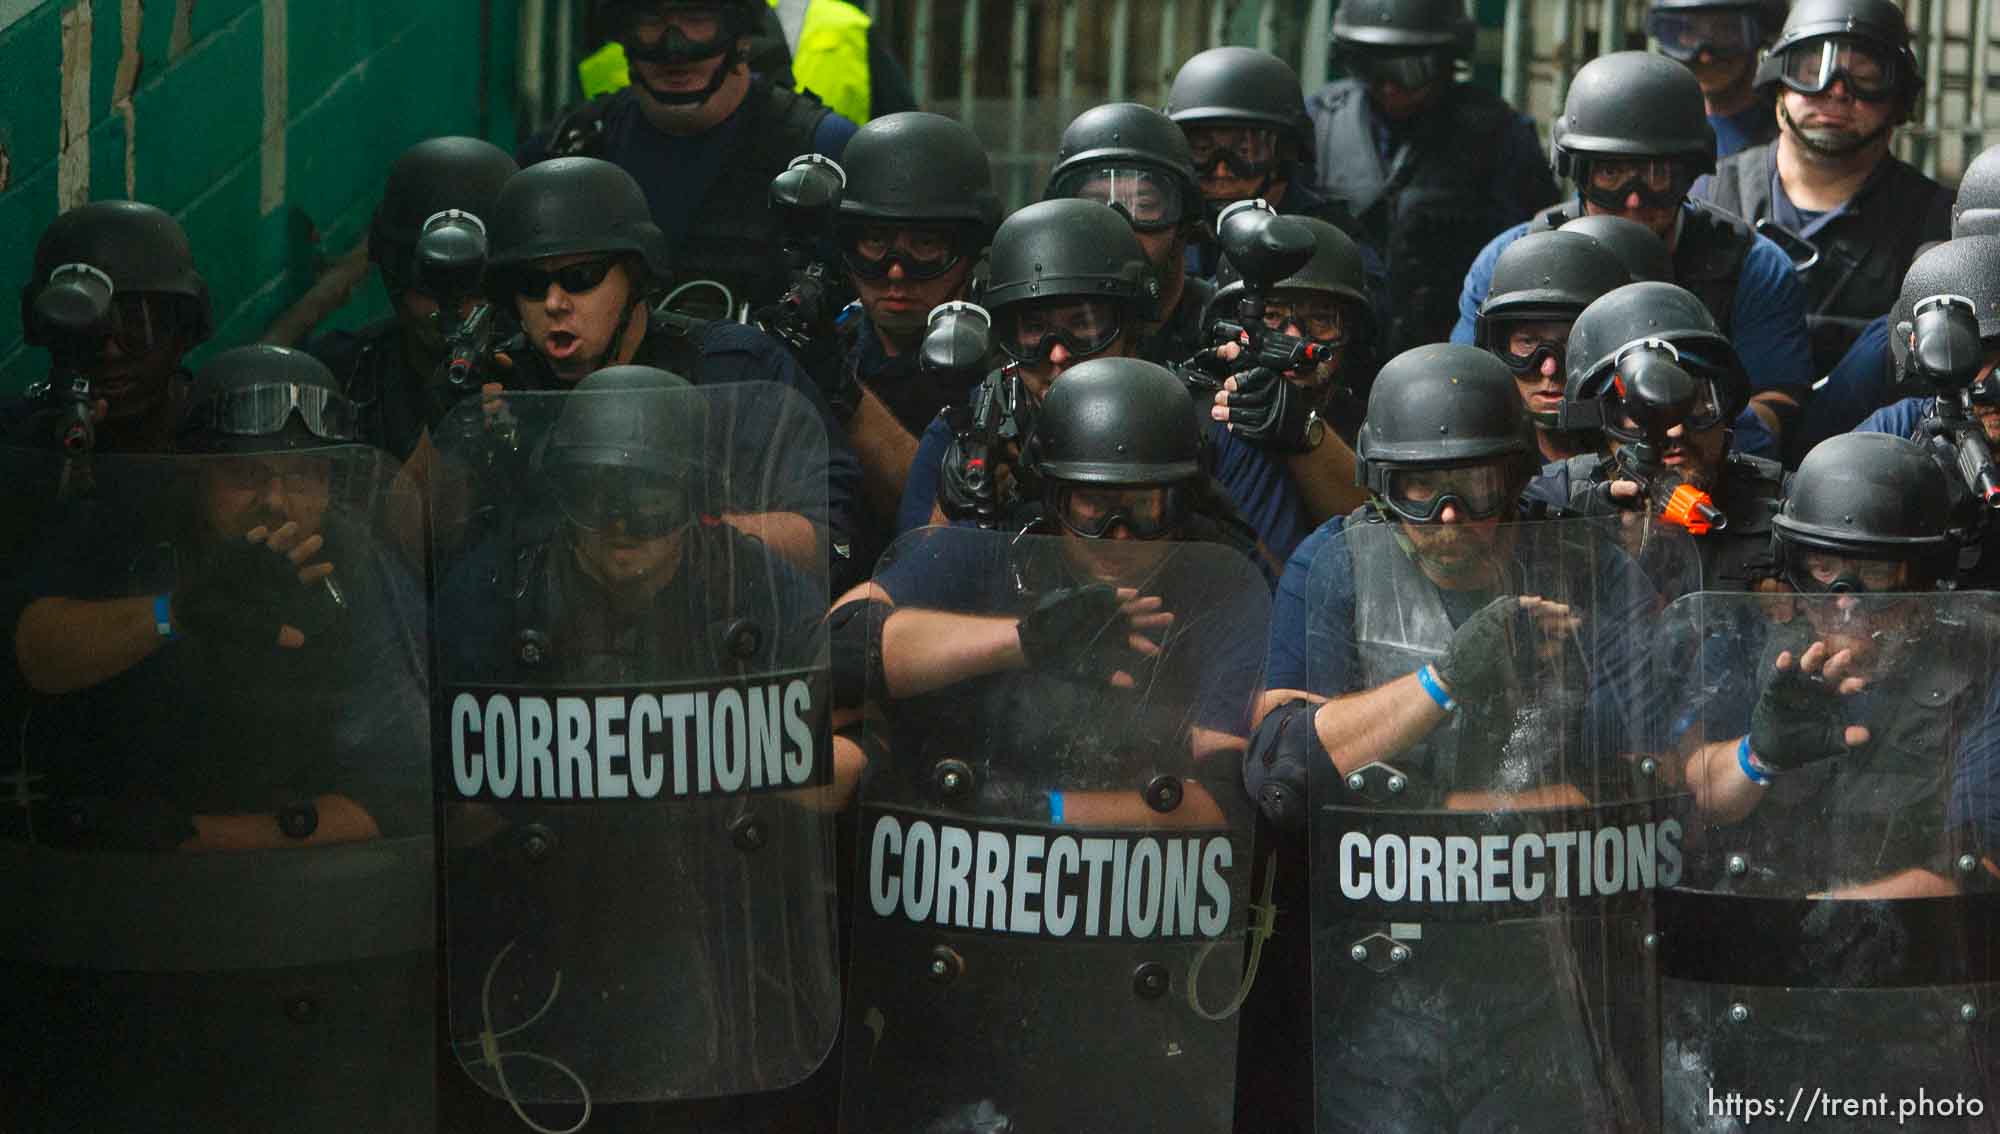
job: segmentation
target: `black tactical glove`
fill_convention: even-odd
[[[1126,641],[1133,632],[1115,587],[1100,583],[1077,588],[1064,588],[1047,592],[1018,626],[1019,637],[1029,668],[1095,680],[1107,680],[1119,670],[1131,671],[1142,658]]]
[[[1504,693],[1515,684],[1514,645],[1520,630],[1523,613],[1518,596],[1506,595],[1495,599],[1458,627],[1446,651],[1433,665],[1454,699],[1464,703],[1488,702]]]
[[[181,633],[193,640],[249,649],[275,649],[281,627],[291,625],[306,635],[309,646],[324,645],[320,640],[345,625],[345,611],[336,593],[324,579],[302,584],[298,578],[299,567],[284,554],[265,545],[238,539],[225,541],[210,550],[193,579],[178,590],[173,597],[173,618]]]
[[[1198,352],[1187,361],[1173,366],[1176,374],[1189,389],[1191,394],[1204,406],[1211,404],[1214,393],[1223,388],[1223,384],[1230,373],[1231,363],[1218,357],[1213,347]]]
[[[1256,367],[1233,374],[1237,388],[1228,398],[1229,428],[1234,434],[1266,450],[1289,453],[1306,452],[1308,419],[1312,408],[1312,395],[1272,370]]]
[[[1750,739],[1752,752],[1768,767],[1785,771],[1839,756],[1848,751],[1838,683],[1806,673],[1796,657],[1791,668],[1769,670],[1752,716]]]

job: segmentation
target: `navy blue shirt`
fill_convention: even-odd
[[[1746,108],[1731,115],[1709,115],[1708,120],[1716,136],[1718,160],[1754,145],[1760,144],[1775,136],[1776,129],[1773,106],[1767,99],[1759,98]]]
[[[1850,431],[1887,432],[1892,430],[1866,428],[1862,423],[1883,407],[1890,407],[1896,396],[1888,339],[1888,317],[1884,315],[1869,323],[1822,384],[1816,388],[1802,418],[1799,453],[1803,454],[1826,438]]]
[[[1808,400],[1813,379],[1810,346],[1805,324],[1806,298],[1789,258],[1774,242],[1757,235],[1743,261],[1732,314],[1732,339],[1756,392],[1779,390],[1792,394],[1802,405]],[[1491,287],[1494,266],[1501,252],[1529,230],[1524,222],[1500,234],[1483,249],[1468,272],[1460,299],[1460,318],[1450,337],[1453,343],[1473,344],[1476,316]],[[1735,422],[1735,450],[1778,460],[1777,439],[1747,407]]]

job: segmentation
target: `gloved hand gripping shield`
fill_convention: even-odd
[[[1985,592],[1894,594],[1893,562],[1810,563],[1823,586],[1818,594],[1689,596],[1669,608],[1663,640],[1683,645],[1677,669],[1686,676],[1673,738],[1686,785],[1701,806],[1689,820],[1680,882],[1659,895],[1666,1131],[1732,1129],[1708,1107],[1710,1098],[1791,1098],[1803,1086],[1799,1120],[1825,1123],[1842,1117],[1818,1109],[1815,1090],[1887,1103],[1848,1129],[1879,1128],[1898,1120],[1923,1129],[1979,1129],[1967,1099],[1989,1108],[1994,1095],[1991,1020],[1994,1011],[1995,851],[2000,782],[1994,763],[2000,716],[1993,675],[2000,660],[2000,603]],[[1929,1109],[1898,1114],[1899,1101],[1923,1096]]]
[[[1093,1129],[1213,1132],[1231,1121],[1238,1007],[1250,984],[1252,819],[1239,774],[1250,706],[1261,685],[1269,590],[1250,561],[1221,545],[995,533],[934,527],[909,534],[884,556],[875,582],[896,601],[873,608],[883,661],[854,734],[864,752],[843,1088],[842,1130]],[[927,647],[997,632],[1006,659],[954,682],[922,654]]]
[[[1642,1130],[1653,1110],[1658,1068],[1650,941],[1653,894],[1676,879],[1683,833],[1678,794],[1659,756],[1668,706],[1650,654],[1665,585],[1698,579],[1694,549],[1684,533],[1659,532],[1643,569],[1628,555],[1617,525],[1593,521],[1409,523],[1353,521],[1319,553],[1308,579],[1310,690],[1333,701],[1316,713],[1327,754],[1309,768],[1317,1130],[1417,1131],[1515,1123],[1547,1129]]]
[[[434,866],[422,584],[390,539],[390,520],[413,503],[394,487],[396,467],[377,450],[254,437],[240,451],[175,457],[96,453],[90,490],[58,499],[61,453],[13,451],[0,454],[34,527],[7,527],[0,572],[30,600],[9,640],[29,687],[4,705],[9,806],[0,828],[0,1013],[9,1022],[1,1046],[0,1127],[25,1132],[151,1128],[428,1131],[434,1129]],[[110,651],[98,626],[151,613],[146,635]]]
[[[811,408],[792,392],[763,383],[692,388],[666,372],[620,367],[563,394],[503,394],[504,405],[464,405],[444,429],[432,515],[438,627],[437,760],[446,803],[446,932],[452,1048],[464,1075],[537,1129],[585,1129],[599,1104],[652,1103],[773,1091],[802,1081],[825,1058],[837,1021],[825,638],[825,439]]]

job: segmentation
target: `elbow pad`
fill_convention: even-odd
[[[827,618],[833,697],[833,708],[852,709],[862,707],[870,688],[883,689],[885,684],[882,651],[882,627],[894,606],[878,599],[855,599],[834,609]]]
[[[1308,775],[1314,761],[1326,761],[1329,757],[1319,739],[1313,718],[1319,706],[1298,698],[1275,709],[1266,716],[1250,739],[1249,758],[1244,761],[1244,785],[1267,820],[1282,832],[1303,834],[1309,809]]]

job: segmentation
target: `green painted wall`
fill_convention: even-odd
[[[506,0],[0,0],[0,282],[0,392],[16,391],[41,373],[47,355],[21,346],[18,291],[30,271],[36,235],[68,204],[129,196],[167,208],[185,225],[213,294],[219,334],[206,350],[253,340],[309,287],[322,269],[362,239],[388,165],[401,150],[424,137],[454,133],[482,135],[510,148],[514,139],[515,2]],[[329,325],[352,326],[384,310],[379,288],[370,282]]]

